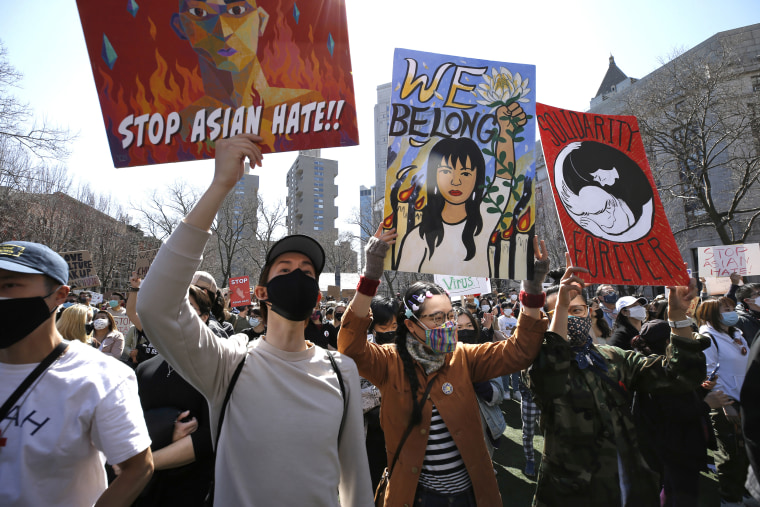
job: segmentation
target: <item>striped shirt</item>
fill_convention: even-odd
[[[431,423],[425,456],[419,481],[419,485],[442,494],[455,494],[465,491],[471,487],[471,480],[454,441],[435,405],[433,405]]]

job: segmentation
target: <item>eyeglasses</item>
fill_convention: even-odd
[[[418,319],[429,319],[436,327],[440,327],[446,322],[455,320],[455,312],[451,311],[447,313],[440,311],[432,314],[422,315]]]
[[[588,306],[586,305],[576,305],[569,307],[568,311],[570,315],[575,316],[583,317],[587,315],[588,313]]]

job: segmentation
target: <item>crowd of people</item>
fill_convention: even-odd
[[[700,474],[714,462],[722,505],[758,505],[757,467],[760,463],[760,286],[732,275],[729,293],[715,298],[700,292],[700,283],[671,287],[654,299],[624,294],[625,287],[602,285],[591,291],[583,279],[587,272],[570,264],[551,272],[545,245],[535,238],[533,276],[517,289],[456,300],[437,284],[420,279],[393,297],[377,296],[387,251],[397,240],[395,231],[379,229],[367,244],[365,267],[352,300],[323,300],[317,281],[326,257],[318,241],[303,235],[287,236],[270,247],[250,303],[233,308],[212,274],[197,270],[218,208],[242,175],[244,159],[260,166],[259,136],[243,135],[216,143],[216,171],[210,187],[162,247],[143,281],[134,273],[125,293],[114,293],[103,306],[92,305],[92,293],[69,291],[67,262],[44,245],[19,241],[0,244],[0,313],[5,324],[0,347],[0,505],[131,505],[486,506],[509,505],[509,491],[499,491],[492,459],[507,424],[499,404],[508,399],[520,402],[523,426],[524,474],[537,482],[533,506],[698,506]],[[545,436],[540,464],[532,444],[536,432]],[[119,331],[116,318],[130,320],[127,332]]]

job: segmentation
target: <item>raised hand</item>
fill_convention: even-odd
[[[261,166],[263,158],[260,148],[257,143],[263,140],[260,136],[252,134],[241,134],[233,137],[217,141],[215,145],[215,171],[213,183],[228,190],[232,189],[237,182],[243,177],[245,158],[249,159],[251,165]]]

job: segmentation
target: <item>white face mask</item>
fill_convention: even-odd
[[[510,295],[510,300],[515,301],[517,300],[517,295]]]
[[[99,330],[106,329],[104,328],[108,327],[109,321],[106,319],[97,319],[93,321],[93,325],[94,329]]]
[[[628,309],[630,317],[638,320],[643,322],[647,315],[646,309],[641,306],[636,306]]]
[[[483,304],[481,307],[484,312],[488,312],[490,310],[490,306],[486,304]]]

